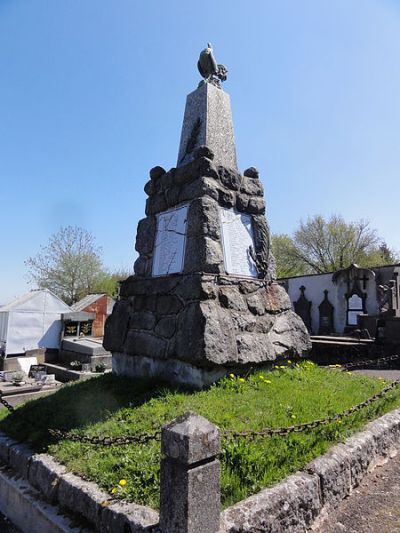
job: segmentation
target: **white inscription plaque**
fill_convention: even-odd
[[[159,276],[182,272],[183,268],[186,234],[187,216],[188,206],[187,205],[161,213],[157,215],[157,228],[154,250],[152,276]]]
[[[233,209],[221,208],[220,211],[224,253],[225,269],[228,274],[249,277],[258,277],[256,266],[250,254],[250,246],[254,247],[254,239],[252,223],[252,217],[246,214],[240,213]]]

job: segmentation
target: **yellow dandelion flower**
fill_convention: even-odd
[[[279,368],[283,369],[287,368],[283,365],[279,365],[281,366]]]
[[[117,492],[117,487],[113,487],[111,490],[111,493],[114,494]]]
[[[231,373],[230,375],[229,373],[229,377],[232,379],[236,378],[235,377],[235,375]]]
[[[291,365],[289,364],[292,364],[292,362],[293,361],[289,360],[288,359],[287,364]]]
[[[349,371],[345,372],[350,375],[351,375],[353,374]]]
[[[291,417],[292,419],[296,419],[298,417],[294,414],[292,414]]]
[[[243,378],[239,378],[239,382],[245,382],[245,379]]]
[[[271,384],[272,383],[271,380],[265,379],[264,378],[264,383]]]
[[[337,422],[338,424],[342,424],[342,420],[338,419]]]
[[[260,373],[259,378],[262,380],[264,380],[264,376],[261,374]]]
[[[123,487],[124,486],[128,483],[127,482],[125,479],[121,479],[119,482],[119,485]]]

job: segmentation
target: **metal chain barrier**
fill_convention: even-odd
[[[312,429],[326,425],[351,415],[352,414],[359,411],[386,396],[386,394],[396,388],[400,383],[400,379],[392,382],[379,392],[360,403],[340,413],[333,415],[307,423],[278,428],[267,428],[257,431],[245,431],[239,432],[231,430],[226,430],[222,432],[222,436],[233,439],[242,437],[251,439],[253,438],[277,435],[281,436],[285,436],[291,433],[300,432]]]
[[[375,359],[369,359],[356,362],[348,363],[341,365],[340,365],[343,370],[348,370],[352,368],[359,368],[365,366],[376,366],[382,363],[386,363],[392,361],[400,359],[400,355],[390,355],[392,356],[388,356]]]
[[[104,437],[80,435],[56,429],[48,429],[51,436],[59,440],[64,439],[87,444],[91,444],[103,446],[123,445],[130,444],[144,444],[152,440],[156,440],[160,438],[161,430],[153,433],[145,433],[137,435],[116,437],[104,436]]]
[[[0,403],[6,407],[7,408],[9,412],[14,412],[15,409],[14,408],[8,401],[4,399],[3,395],[0,391]]]
[[[400,385],[400,379],[393,381],[379,392],[368,398],[364,401],[340,413],[310,422],[285,427],[275,428],[267,427],[258,431],[252,430],[239,432],[234,430],[225,430],[220,433],[222,437],[230,439],[244,438],[253,439],[259,437],[265,437],[277,435],[282,436],[288,435],[292,433],[301,432],[317,428],[345,418],[362,409],[383,398],[391,391]],[[137,435],[112,437],[108,436],[100,437],[75,434],[70,432],[57,429],[49,429],[49,432],[52,437],[58,440],[64,439],[85,444],[90,444],[102,446],[106,446],[134,444],[144,444],[150,441],[159,439],[161,434],[160,430],[153,433],[145,433]],[[384,362],[388,362],[400,359],[400,355],[393,355],[376,359],[370,359],[352,363],[348,363],[340,366],[341,370],[347,370],[351,368],[374,365]],[[0,403],[4,405],[10,412],[14,412],[15,408],[6,400],[0,391]]]

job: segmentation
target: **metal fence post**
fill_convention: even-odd
[[[217,456],[220,450],[220,439],[218,428],[206,419],[194,413],[188,412],[162,428],[161,443],[162,456],[160,478],[160,528],[163,533],[217,533],[220,528],[220,465]]]

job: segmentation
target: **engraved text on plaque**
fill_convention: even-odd
[[[164,212],[157,215],[157,229],[153,261],[152,276],[159,276],[182,272],[183,268],[186,234],[187,214],[188,206],[187,205]]]

